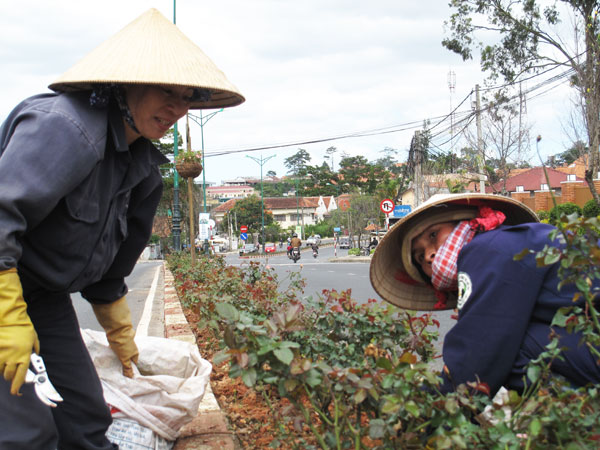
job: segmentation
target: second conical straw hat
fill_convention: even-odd
[[[204,53],[204,52],[159,12],[155,9],[150,9],[100,45],[48,86],[54,91],[68,91],[90,89],[95,85],[108,83],[129,84],[174,85],[208,89],[213,93],[209,101],[197,101],[191,105],[191,109],[205,109],[226,107],[240,105],[245,99],[239,91]]]

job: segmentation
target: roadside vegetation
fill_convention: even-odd
[[[596,448],[600,445],[600,392],[597,386],[574,389],[564,381],[551,376],[549,365],[555,358],[561,358],[560,341],[553,340],[542,355],[527,369],[528,387],[524,393],[509,392],[501,399],[490,399],[488,386],[476,380],[458,387],[455,393],[441,395],[437,390],[439,379],[431,364],[437,356],[433,344],[437,337],[437,322],[428,314],[413,314],[371,300],[362,306],[353,299],[350,292],[325,291],[316,298],[304,298],[302,280],[292,273],[288,290],[281,292],[274,271],[254,262],[240,267],[226,266],[222,258],[202,258],[193,266],[185,255],[175,254],[168,261],[184,308],[195,313],[197,329],[209,330],[214,339],[212,362],[216,365],[227,364],[230,378],[240,380],[269,406],[275,425],[269,447],[306,449],[477,448],[575,449]],[[600,331],[597,294],[591,283],[600,277],[599,223],[597,217],[585,218],[574,214],[560,217],[558,231],[567,245],[562,249],[549,247],[535,255],[539,265],[559,263],[562,283],[575,283],[586,303],[584,308],[564,308],[555,316],[554,325],[583,331],[584,341],[600,362]],[[517,258],[528,257],[529,251],[525,249]]]

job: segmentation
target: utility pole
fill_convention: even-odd
[[[246,154],[247,157],[252,159],[260,165],[261,195],[261,224],[262,246],[262,252],[265,253],[265,242],[264,219],[264,206],[263,185],[263,165],[270,159],[275,157],[277,155],[272,155],[264,159],[261,154],[260,159]]]
[[[480,184],[480,193],[485,193],[484,159],[483,142],[482,136],[481,115],[480,95],[479,90],[479,86],[477,83],[475,87],[476,93],[476,115],[477,135],[477,139],[478,149],[480,157],[479,166],[480,176],[479,174]]]

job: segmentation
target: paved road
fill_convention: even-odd
[[[130,276],[126,279],[129,289],[127,299],[132,315],[132,321],[136,329],[141,321],[145,334],[156,336],[163,336],[162,326],[164,321],[162,307],[163,294],[162,289],[162,271],[157,271],[162,265],[162,261],[155,261],[139,262]],[[90,304],[77,293],[71,295],[81,328],[87,328],[100,331],[102,330],[94,315]],[[146,317],[143,317],[147,299],[152,289],[153,284],[158,286],[146,313]]]
[[[231,253],[226,256],[227,263],[231,265],[241,265],[246,264],[250,261],[259,261],[273,268],[284,289],[290,272],[300,271],[306,282],[305,295],[317,295],[324,289],[335,289],[339,291],[348,289],[352,289],[352,298],[361,303],[365,303],[371,298],[384,302],[372,287],[369,278],[369,263],[361,262],[329,262],[334,256],[334,247],[322,247],[317,258],[313,258],[310,249],[303,250],[301,259],[296,263],[288,259],[286,255],[276,255],[250,259],[240,258],[238,254]],[[440,322],[440,337],[444,336],[453,325],[455,321],[450,318],[452,311],[433,312],[434,317]],[[337,249],[337,257],[347,257],[347,250]],[[441,337],[437,344],[440,353],[442,342]]]

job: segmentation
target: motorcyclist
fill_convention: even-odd
[[[370,248],[373,249],[378,245],[378,241],[376,237],[374,236],[371,241],[370,244]]]
[[[296,233],[294,233],[291,240],[290,244],[292,248],[296,248],[296,247],[300,248],[302,243],[301,239],[299,238],[298,237]]]
[[[311,246],[313,253],[316,253],[318,256],[319,248],[318,244],[314,243]]]
[[[292,237],[289,241],[288,250],[288,256],[291,258],[294,247],[300,249],[301,247],[302,242],[301,241],[298,237],[296,233],[293,233]]]

